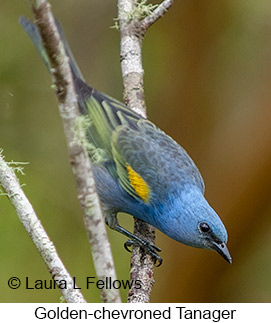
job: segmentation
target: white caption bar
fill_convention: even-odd
[[[88,321],[93,322],[109,321],[128,322],[135,322],[142,320],[156,322],[178,322],[182,323],[197,322],[208,323],[213,322],[232,323],[247,323],[252,322],[271,323],[271,304],[239,303],[211,303],[205,304],[197,303],[177,304],[179,303],[143,304],[62,304],[55,303],[37,304],[12,304],[0,304],[0,322],[20,322],[26,319],[28,323],[37,322],[72,322],[79,321],[84,322]]]

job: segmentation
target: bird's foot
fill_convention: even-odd
[[[144,250],[154,258],[154,263],[155,265],[158,261],[157,267],[158,267],[162,264],[163,260],[163,259],[156,253],[161,251],[161,249],[153,244],[152,244],[145,240],[141,239],[141,241],[137,241],[129,239],[129,240],[126,241],[124,245],[125,249],[129,252],[131,252],[131,249],[130,251],[129,247],[134,246],[142,247]]]

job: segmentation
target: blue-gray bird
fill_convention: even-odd
[[[102,203],[106,223],[111,228],[125,235],[129,238],[125,246],[137,245],[143,248],[155,258],[161,265],[162,260],[158,254],[159,248],[143,239],[131,233],[119,225],[117,217],[118,212],[128,213],[154,226],[173,239],[190,246],[215,250],[231,264],[231,257],[226,246],[227,240],[227,232],[220,218],[206,200],[204,196],[204,182],[198,169],[187,153],[179,144],[148,120],[142,117],[111,97],[98,91],[87,85],[73,57],[65,39],[61,26],[57,23],[60,35],[65,45],[66,52],[70,59],[70,65],[73,75],[80,113],[89,119],[86,134],[91,147],[90,152],[97,189]],[[50,65],[37,27],[22,16],[20,22],[31,39],[46,65],[50,69]]]

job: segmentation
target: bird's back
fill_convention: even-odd
[[[87,130],[89,140],[94,144],[95,148],[104,151],[106,156],[104,163],[113,177],[119,180],[121,184],[132,196],[142,198],[131,185],[131,173],[129,174],[130,169],[139,175],[148,187],[150,196],[146,200],[163,198],[173,190],[179,188],[187,183],[198,186],[203,192],[204,186],[202,178],[197,168],[192,160],[183,148],[170,137],[148,120],[142,117],[111,97],[95,90],[90,87],[83,81],[75,76],[75,81],[80,111],[90,118],[90,125]]]

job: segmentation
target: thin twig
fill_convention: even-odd
[[[146,30],[159,19],[162,17],[173,4],[173,0],[165,0],[156,8],[155,8],[153,12],[142,20],[141,23],[142,28],[145,30]]]
[[[120,27],[121,39],[121,64],[124,88],[124,101],[130,108],[138,113],[143,117],[146,117],[146,106],[144,96],[143,76],[144,72],[142,65],[142,50],[141,52],[142,41],[148,28],[164,14],[172,4],[174,0],[165,0],[152,12],[146,17],[141,20],[135,15],[136,10],[140,1],[136,0],[118,0],[118,5],[119,11],[118,18]],[[139,302],[149,302],[152,289],[154,282],[153,276],[154,272],[154,266],[152,257],[145,253],[145,251],[137,247],[133,248],[131,263],[131,270],[130,274],[131,280],[138,279],[142,282],[142,289],[137,289],[132,287],[129,292],[128,298],[128,302],[134,303]],[[152,244],[155,240],[155,232],[154,227],[140,220],[135,218],[134,230],[134,234],[147,240]]]
[[[62,283],[62,287],[60,291],[67,302],[77,303],[78,302],[86,302],[83,296],[74,284],[73,280],[63,264],[57,253],[56,248],[48,236],[29,201],[23,191],[12,168],[6,163],[0,152],[0,183],[14,208],[20,220],[24,226],[31,239],[36,246],[48,269],[52,277],[58,286]],[[63,288],[63,281],[65,281],[66,288]]]
[[[91,168],[91,164],[87,154],[84,149],[79,143],[74,131],[77,117],[79,116],[79,111],[77,105],[77,99],[73,84],[73,81],[68,59],[65,53],[64,46],[60,38],[48,1],[44,0],[29,0],[31,5],[37,27],[38,27],[43,43],[50,61],[52,80],[55,86],[58,100],[60,113],[63,122],[71,165],[76,180],[80,204],[83,210],[84,220],[91,247],[97,278],[104,280],[108,277],[112,277],[114,281],[116,277],[110,245],[108,239],[107,234]],[[101,289],[101,298],[103,302],[121,302],[119,291],[115,289]]]

